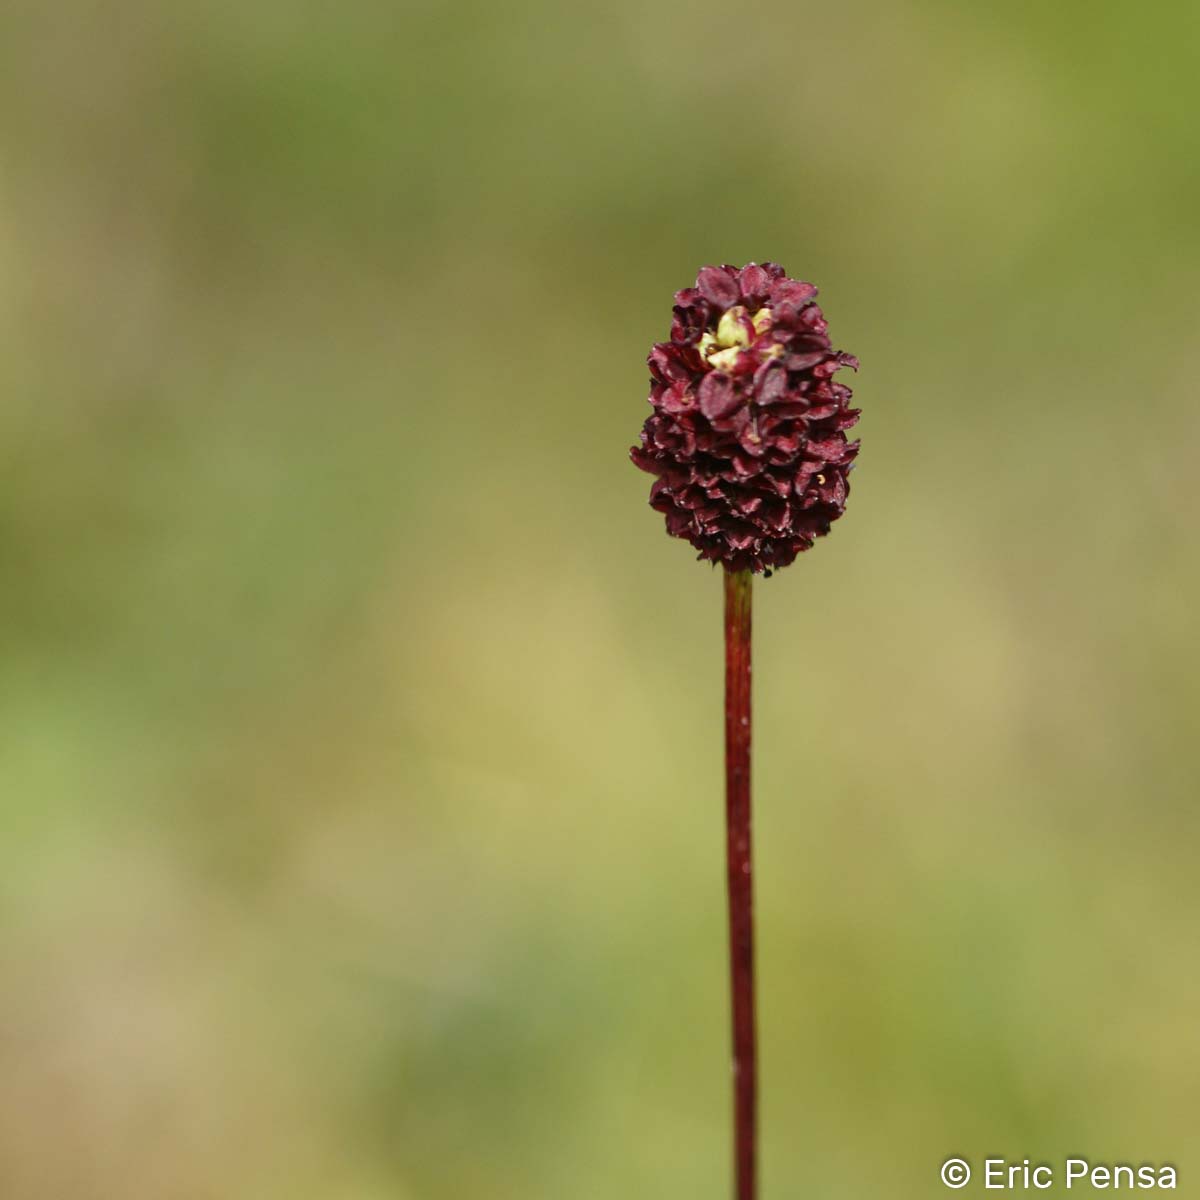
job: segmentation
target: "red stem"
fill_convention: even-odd
[[[735,1129],[736,1200],[756,1200],[757,1095],[751,843],[750,747],[751,743],[751,575],[750,571],[725,572],[726,740],[727,883],[729,903]]]

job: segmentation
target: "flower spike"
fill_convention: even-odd
[[[851,389],[833,378],[842,367],[858,368],[857,358],[832,347],[813,284],[789,278],[779,265],[769,263],[702,268],[694,286],[677,292],[670,340],[655,344],[649,355],[652,411],[630,456],[636,465],[657,477],[650,494],[650,505],[665,516],[668,533],[688,540],[705,560],[722,563],[728,570],[762,572],[790,564],[842,515],[849,492],[849,475],[860,444],[845,437],[858,420],[859,410],[850,407]]]

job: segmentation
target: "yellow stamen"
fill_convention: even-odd
[[[741,322],[747,315],[745,308],[740,306],[735,306],[724,313],[719,322],[717,332],[717,341],[722,347],[749,346],[751,339],[750,335]]]

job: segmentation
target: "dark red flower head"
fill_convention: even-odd
[[[814,285],[788,278],[778,264],[750,264],[739,270],[731,266],[702,268],[695,287],[677,292],[670,341],[656,343],[649,356],[652,412],[631,455],[636,465],[657,477],[650,494],[651,507],[665,514],[668,533],[689,540],[702,558],[756,571],[788,565],[843,513],[849,489],[848,476],[860,444],[844,435],[858,421],[859,411],[849,407],[852,389],[832,379],[841,366],[858,367],[855,357],[832,349]]]

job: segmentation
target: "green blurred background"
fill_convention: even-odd
[[[947,1154],[1176,1161],[1189,1196],[1200,1104],[1195,625],[1200,251],[1200,14],[1193,3],[777,3],[443,4],[7,0],[0,9],[0,1054],[0,1194],[7,1200],[485,1200],[728,1197],[730,1166],[722,856],[720,579],[645,506],[649,482],[625,457],[647,410],[645,354],[700,264],[772,259],[819,283],[836,344],[859,355],[864,448],[847,517],[810,555],[756,590],[756,788],[765,1200],[934,1196]]]

